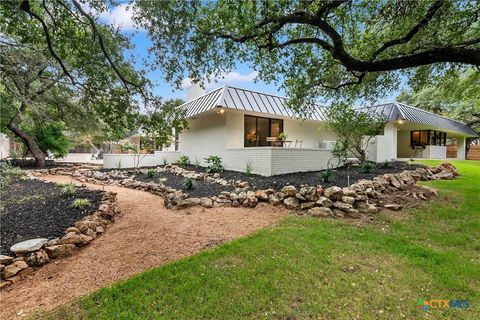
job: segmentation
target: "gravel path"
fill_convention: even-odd
[[[50,309],[118,280],[127,278],[137,273],[173,260],[188,256],[222,242],[246,235],[260,228],[270,226],[289,213],[281,207],[272,207],[260,204],[256,209],[244,208],[215,208],[211,209],[193,208],[182,210],[168,210],[164,208],[162,198],[143,191],[110,186],[87,185],[93,189],[101,189],[117,192],[120,206],[123,212],[107,229],[106,233],[72,256],[52,262],[34,272],[27,278],[8,289],[0,292],[0,319],[9,319],[30,314],[35,310]],[[71,177],[51,176],[46,180],[70,182]]]

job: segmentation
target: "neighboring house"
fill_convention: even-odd
[[[213,155],[222,157],[225,168],[238,171],[245,171],[247,164],[251,165],[254,173],[267,176],[285,173],[326,169],[328,161],[332,158],[331,150],[338,137],[325,129],[325,107],[319,107],[309,110],[306,116],[299,118],[286,105],[286,98],[270,94],[237,88],[229,86],[225,86],[195,97],[189,92],[190,100],[179,107],[186,109],[189,127],[179,135],[179,151],[175,152],[176,156],[187,155],[193,163],[197,160],[205,166],[204,158]],[[464,158],[465,138],[478,135],[471,129],[465,125],[416,108],[396,103],[371,107],[374,111],[383,113],[388,119],[383,135],[375,137],[368,149],[369,160],[379,162],[400,158],[446,158],[446,139],[455,138],[458,142],[458,158]],[[159,157],[172,156],[172,152],[156,152],[155,156]],[[276,140],[281,132],[287,135],[285,143]],[[148,161],[152,166],[153,158]],[[197,87],[194,92],[199,94]]]
[[[7,135],[0,132],[0,159],[2,159],[6,158],[10,156],[10,139]]]

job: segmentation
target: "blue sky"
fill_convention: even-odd
[[[132,41],[135,47],[134,51],[127,54],[134,54],[140,68],[142,59],[146,59],[151,62],[152,58],[149,56],[148,49],[151,43],[146,32],[137,28],[131,18],[132,12],[126,3],[122,3],[115,7],[110,7],[109,12],[95,13],[99,16],[101,23],[111,24],[121,28],[122,32],[128,35],[132,35]],[[269,93],[273,94],[284,95],[284,92],[274,85],[263,82],[256,79],[256,72],[244,64],[238,64],[237,68],[231,72],[224,75],[224,79],[216,79],[216,81],[206,85],[206,90],[208,91],[223,85],[230,85]],[[163,75],[161,68],[149,73],[148,76],[155,84],[154,92],[159,96],[165,99],[177,98],[186,99],[186,89],[189,85],[188,78],[184,79],[182,87],[178,89],[172,84],[165,81]],[[399,92],[392,92],[389,96],[378,102],[384,102],[393,101]]]

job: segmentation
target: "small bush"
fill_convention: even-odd
[[[384,168],[391,168],[392,166],[392,161],[386,160],[382,163],[382,164]]]
[[[55,181],[55,186],[59,188],[63,188],[65,185],[65,183],[60,181],[56,182]]]
[[[180,165],[188,165],[190,164],[190,160],[188,156],[184,155],[182,155],[182,157],[181,155],[177,161],[177,164]]]
[[[26,174],[18,167],[12,166],[10,163],[6,162],[0,162],[0,188],[2,188],[8,186],[13,180],[18,179],[22,179],[22,177],[26,177]]]
[[[249,161],[246,165],[245,174],[247,177],[251,177],[252,175],[253,167],[251,163]]]
[[[154,169],[150,169],[146,171],[146,176],[149,178],[154,178],[156,173],[156,171]]]
[[[195,159],[195,163],[194,164],[195,168],[197,168],[197,170],[200,166],[200,161],[197,159]]]
[[[214,173],[223,172],[224,170],[224,168],[222,164],[222,160],[221,157],[212,155],[207,158],[205,158],[207,165],[206,173]]]
[[[193,178],[191,177],[186,177],[184,181],[184,185],[185,189],[189,190],[194,188],[195,186],[195,182]]]
[[[64,184],[62,188],[61,186],[61,193],[64,195],[70,196],[75,194],[76,190],[76,188],[74,184],[70,183],[66,184]]]
[[[373,167],[374,168],[372,163],[368,162],[364,162],[361,167],[362,167],[363,172],[366,173],[371,173],[373,171]]]
[[[167,183],[167,178],[160,178],[159,180],[159,184],[164,185],[165,183],[166,181]]]
[[[329,182],[331,177],[333,173],[331,169],[327,169],[320,171],[320,176],[323,182]]]
[[[166,157],[163,157],[163,165],[166,166],[168,162],[168,161]]]
[[[81,209],[85,207],[86,207],[91,204],[91,201],[89,199],[83,198],[84,199],[81,198],[77,199],[76,199],[72,202],[71,207],[77,209]]]

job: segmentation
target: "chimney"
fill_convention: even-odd
[[[204,88],[201,87],[199,83],[196,83],[187,88],[187,101],[190,101],[204,94],[205,94],[205,92]]]

